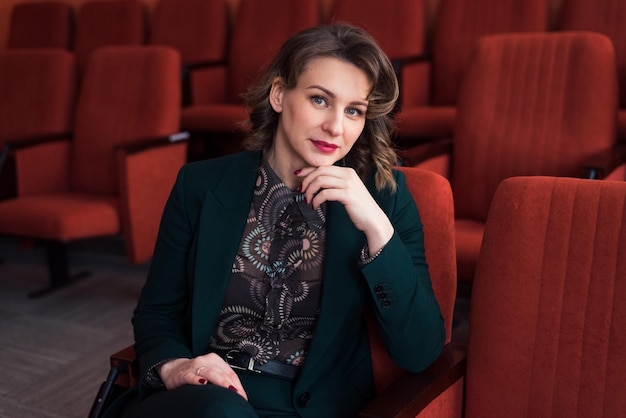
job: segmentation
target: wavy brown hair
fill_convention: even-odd
[[[279,116],[270,105],[269,96],[273,80],[279,76],[288,90],[296,87],[299,77],[312,59],[320,57],[332,57],[351,63],[364,72],[373,86],[368,98],[368,104],[364,129],[345,159],[345,165],[352,167],[363,180],[375,168],[375,181],[377,189],[381,190],[387,187],[395,191],[396,185],[391,171],[397,160],[397,156],[391,144],[391,134],[393,127],[393,121],[390,114],[394,108],[399,92],[398,83],[392,64],[373,38],[364,30],[350,25],[338,23],[338,24],[323,25],[303,30],[286,41],[257,83],[251,86],[244,97],[247,105],[250,110],[249,119],[251,130],[244,142],[245,149],[267,151],[271,149],[278,124]]]

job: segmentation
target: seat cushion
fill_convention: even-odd
[[[118,200],[114,198],[72,193],[64,193],[52,195],[37,195],[8,200],[0,202],[0,233],[3,234],[55,240],[69,240],[100,236],[113,235],[120,233],[119,206]]]

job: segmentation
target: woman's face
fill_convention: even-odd
[[[320,57],[310,61],[299,78],[294,89],[286,89],[279,77],[274,81],[270,94],[270,102],[274,110],[280,114],[277,130],[270,156],[272,167],[283,181],[287,181],[295,170],[310,166],[315,167],[334,164],[349,152],[364,128],[371,84],[365,72],[350,63],[331,57]]]

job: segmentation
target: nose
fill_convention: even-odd
[[[344,120],[343,119],[343,113],[338,110],[334,110],[327,113],[327,116],[323,124],[322,128],[332,136],[338,136],[342,134],[344,129],[343,124]]]

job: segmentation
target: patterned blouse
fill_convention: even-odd
[[[266,162],[260,169],[245,229],[232,269],[231,277],[220,314],[218,324],[210,342],[211,349],[222,354],[234,349],[245,352],[253,357],[256,362],[264,364],[272,359],[295,365],[303,365],[319,313],[322,283],[322,265],[325,249],[325,204],[316,210],[305,202],[304,195],[291,191],[278,177]]]

